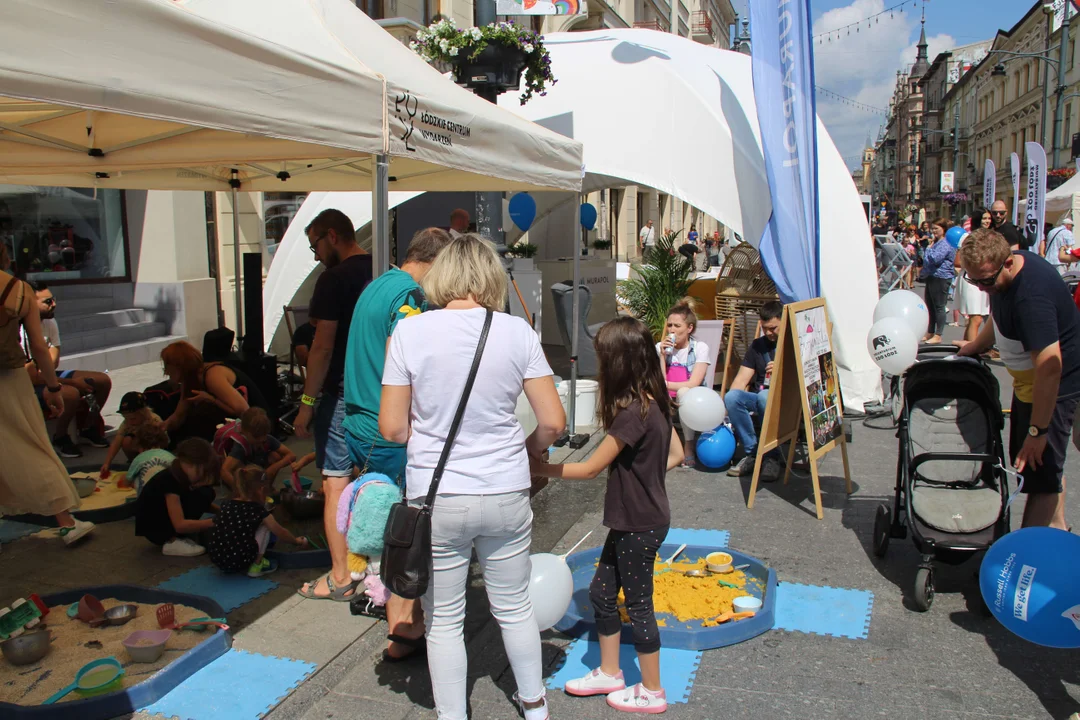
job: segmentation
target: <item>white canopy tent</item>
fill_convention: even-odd
[[[521,107],[513,97],[503,96],[504,106],[539,124],[563,132],[584,143],[587,190],[638,184],[653,187],[695,206],[756,244],[769,218],[771,208],[755,110],[749,56],[704,46],[674,35],[638,29],[552,34],[545,36],[557,82],[546,94]],[[823,125],[818,122],[821,237],[821,283],[834,325],[833,342],[847,406],[860,409],[866,401],[880,399],[880,372],[867,354],[865,341],[878,295],[872,240],[859,197],[849,171]],[[266,339],[272,338],[280,322],[280,307],[290,303],[312,266],[297,262],[288,245],[298,240],[291,227],[276,257],[265,288]],[[331,206],[347,202],[343,194],[333,193],[307,200]],[[350,216],[359,228],[368,222],[363,199],[354,201],[361,212]]]
[[[1080,216],[1080,188],[1080,174],[1076,174],[1067,181],[1055,189],[1047,193],[1045,197],[1045,212],[1048,221],[1053,220],[1066,213],[1073,212],[1074,220]],[[1026,196],[1020,198],[1019,204],[1021,211],[1019,221],[1023,224],[1023,212],[1027,204]],[[1023,186],[1020,192],[1024,192]]]
[[[348,0],[295,0],[273,3],[254,0],[7,0],[0,4],[0,184],[188,190],[293,191],[376,189],[376,202],[391,190],[578,190],[582,181],[580,143],[535,125],[456,86],[377,25]],[[377,222],[376,267],[386,266],[386,234]]]

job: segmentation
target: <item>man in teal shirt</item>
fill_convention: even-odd
[[[400,269],[393,268],[370,283],[357,301],[350,325],[344,375],[346,414],[343,424],[350,458],[361,471],[383,473],[405,488],[406,445],[390,442],[381,436],[377,428],[386,352],[390,337],[399,320],[422,312],[428,307],[420,283],[438,254],[450,241],[449,233],[439,228],[428,228],[418,232],[411,240],[405,260]],[[419,647],[424,628],[419,602],[392,595],[387,604],[390,644],[382,657],[391,662],[407,658]]]

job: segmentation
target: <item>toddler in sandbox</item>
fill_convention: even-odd
[[[662,713],[667,709],[666,695],[661,685],[659,655],[661,643],[653,603],[654,559],[669,530],[670,512],[665,483],[666,472],[683,462],[683,449],[672,423],[672,403],[660,360],[647,327],[635,318],[620,317],[603,325],[595,339],[600,379],[599,412],[607,435],[589,458],[579,463],[555,465],[530,458],[533,475],[571,479],[591,479],[608,469],[603,525],[610,528],[589,590],[601,649],[600,666],[583,677],[566,683],[565,692],[577,696],[607,695],[607,705],[628,712]],[[619,663],[621,625],[617,596],[622,588],[641,671],[642,682],[627,689]]]
[[[265,410],[257,407],[251,407],[240,416],[239,437],[235,437],[222,466],[222,479],[229,488],[237,492],[236,474],[242,468],[248,465],[255,465],[264,468],[271,485],[280,470],[288,466],[296,459],[294,454],[277,439],[270,434],[271,422]]]
[[[120,401],[119,411],[124,419],[117,431],[110,445],[100,471],[100,476],[103,480],[109,477],[111,465],[114,459],[123,451],[126,459],[130,461],[141,452],[136,443],[135,436],[137,429],[145,425],[162,423],[162,419],[148,407],[146,399],[143,393],[133,391],[125,394]]]
[[[301,547],[306,547],[309,541],[304,537],[297,537],[278,523],[266,507],[266,499],[273,483],[261,467],[248,465],[235,472],[237,497],[223,502],[210,537],[208,549],[210,558],[218,568],[227,573],[246,572],[249,577],[258,577],[277,570],[276,565],[263,556],[275,536]]]
[[[163,423],[150,423],[138,427],[134,434],[133,446],[138,453],[131,462],[123,482],[125,486],[135,488],[137,497],[141,492],[147,481],[159,472],[169,467],[175,459],[175,455],[166,449],[171,441]]]
[[[172,556],[192,557],[204,554],[205,548],[186,537],[214,527],[213,518],[203,519],[202,515],[215,510],[215,490],[211,486],[217,482],[220,471],[220,458],[209,442],[200,438],[190,438],[179,443],[175,450],[175,459],[167,470],[158,472],[144,484],[138,500],[135,519],[135,534],[162,548],[162,554]]]

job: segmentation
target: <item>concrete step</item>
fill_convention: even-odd
[[[151,362],[159,362],[160,354],[163,348],[175,341],[188,339],[184,336],[161,336],[145,340],[86,351],[61,356],[60,367],[64,370],[90,370],[104,372]]]
[[[127,303],[119,303],[111,297],[98,297],[67,299],[57,296],[57,315],[61,318],[67,315],[87,315],[113,311],[118,309],[131,308],[133,303],[130,299]]]
[[[163,336],[167,334],[166,324],[148,321],[143,321],[126,325],[106,329],[86,330],[61,335],[62,352],[64,356],[115,346],[135,343]]]
[[[132,283],[90,283],[88,284],[60,285],[50,288],[54,296],[60,301],[72,302],[89,299],[109,299],[115,302],[114,307],[120,308],[131,306],[134,295],[134,288]]]
[[[62,314],[56,317],[63,339],[72,334],[95,330],[105,330],[142,323],[147,321],[146,311],[141,308],[128,308],[119,310],[112,310],[98,313],[74,315]],[[64,308],[70,310],[70,306]]]

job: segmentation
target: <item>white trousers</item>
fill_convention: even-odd
[[[429,670],[439,720],[466,720],[467,658],[463,630],[466,607],[466,589],[471,556],[474,548],[480,563],[492,614],[500,626],[505,650],[515,677],[520,697],[527,702],[543,698],[541,642],[529,595],[531,529],[533,517],[528,490],[492,495],[438,495],[432,514],[432,541],[433,573],[423,604],[427,627],[427,646]]]

